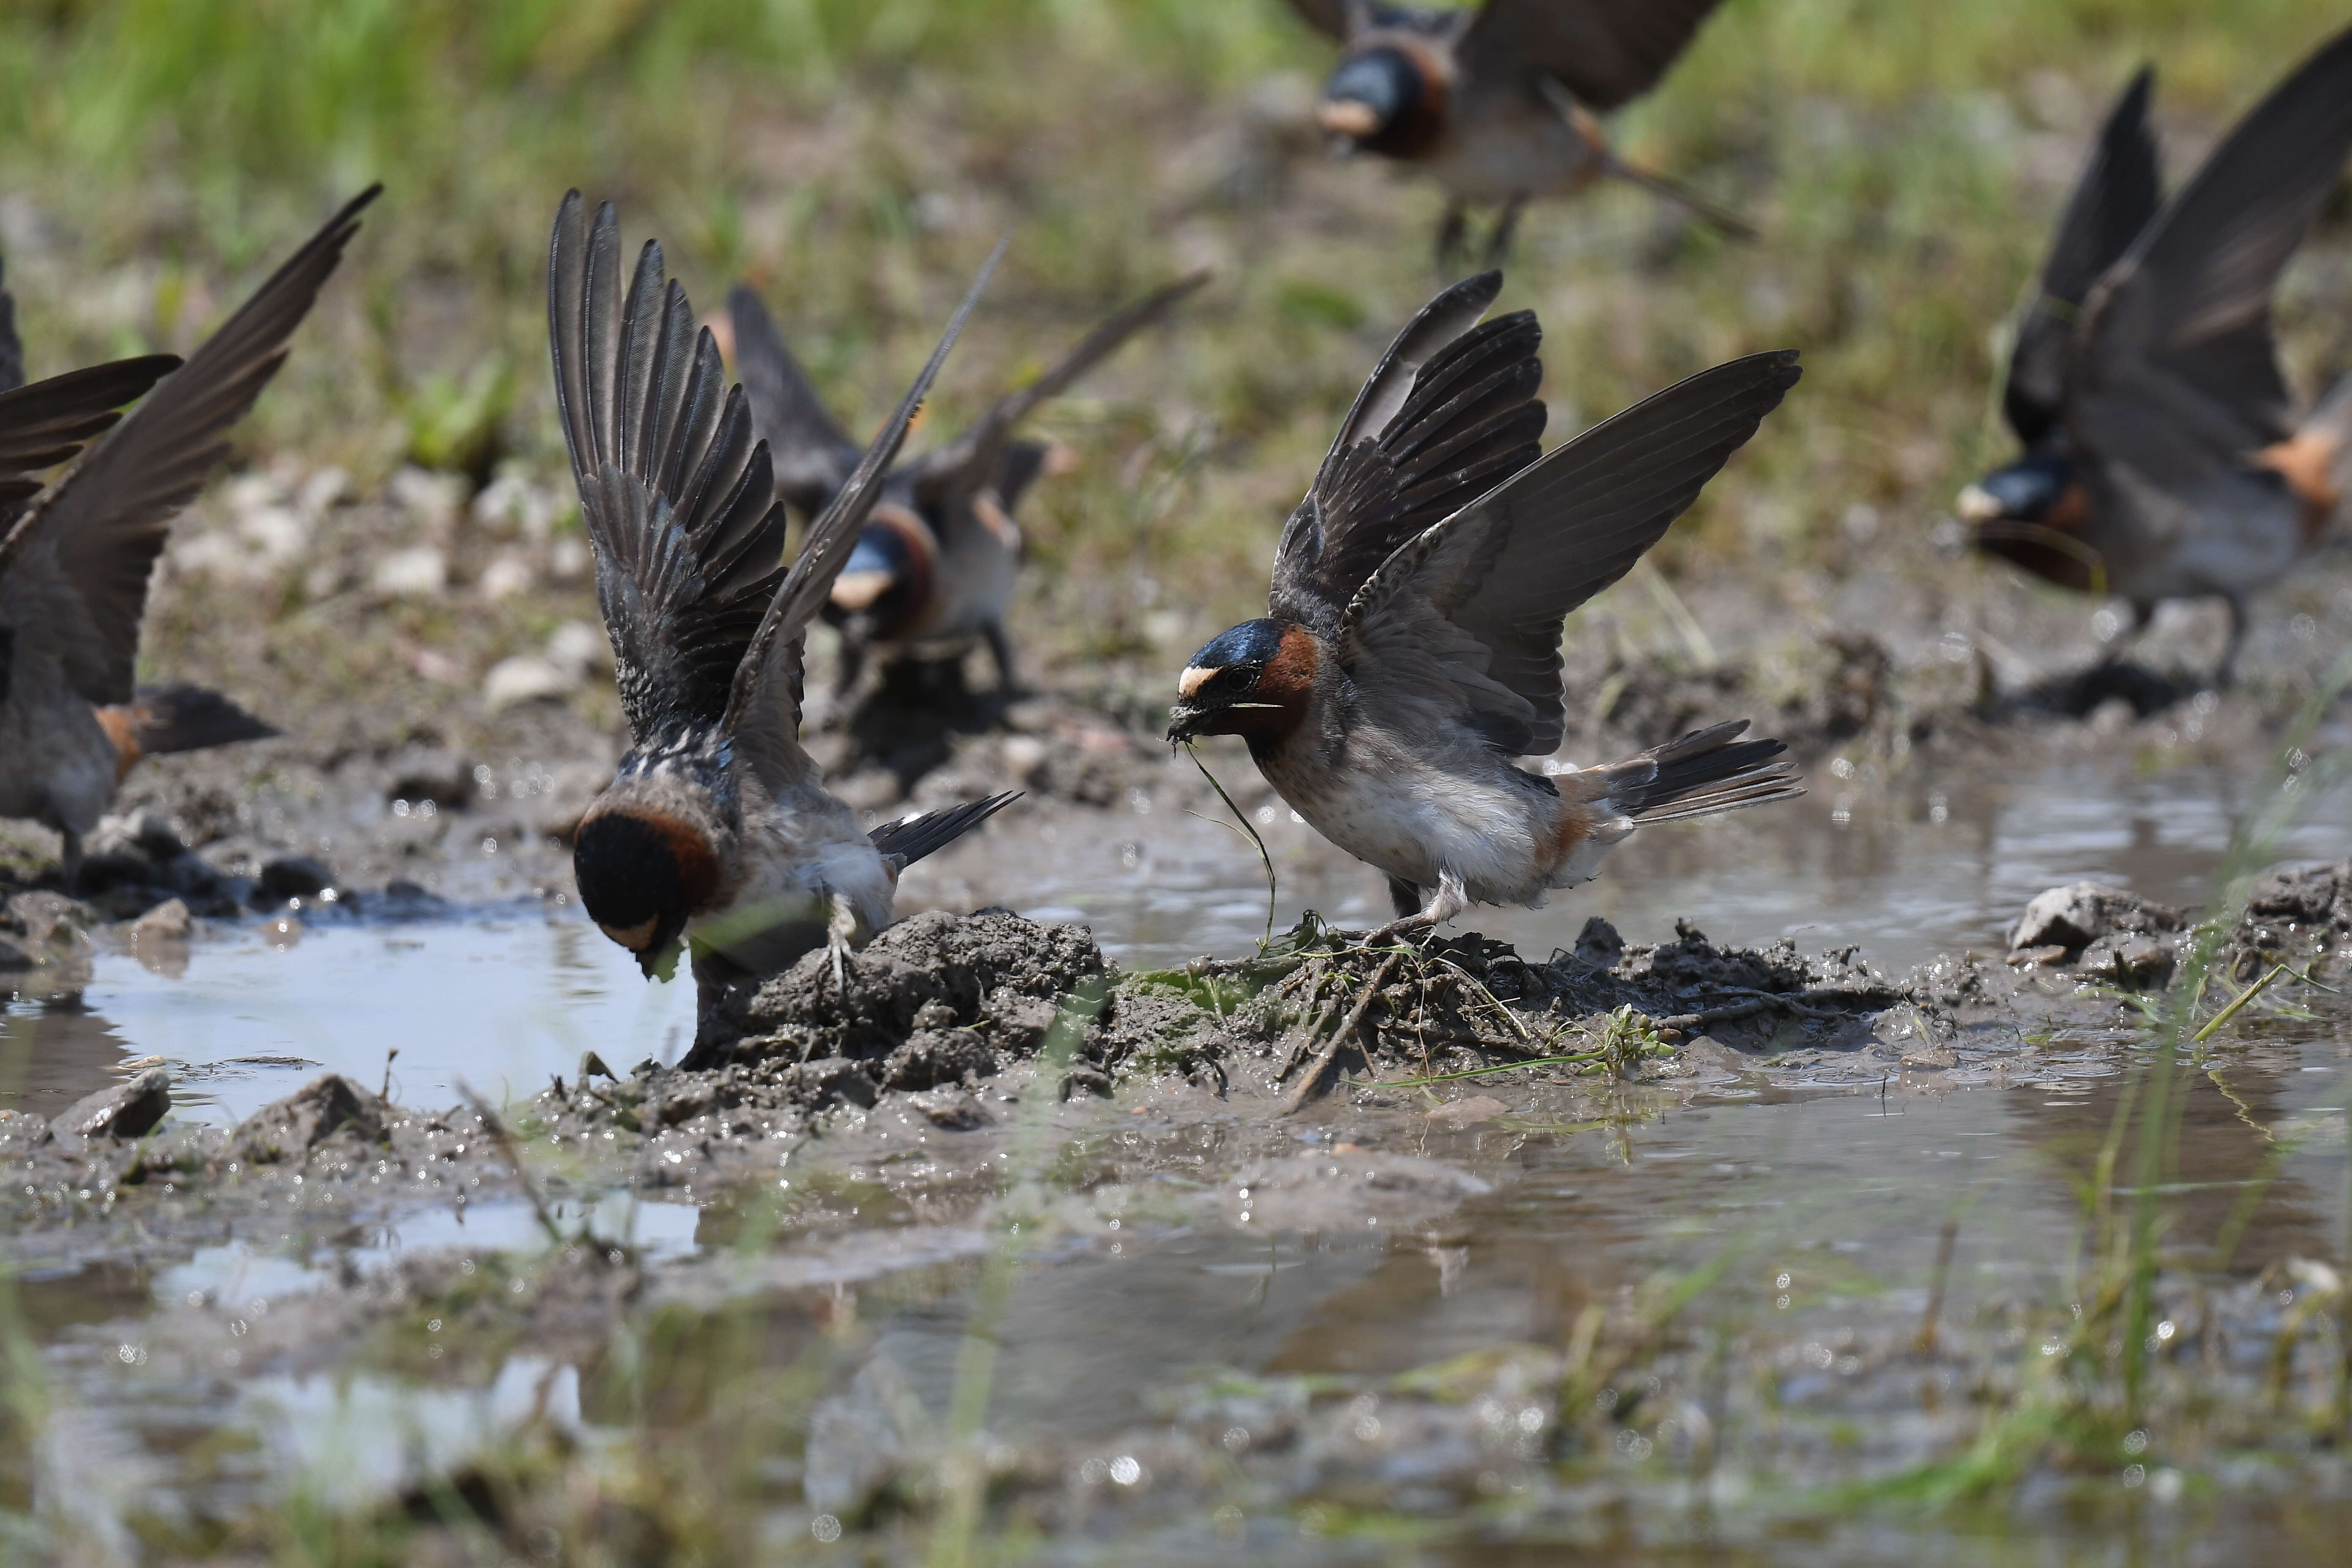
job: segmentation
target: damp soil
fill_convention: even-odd
[[[1488,910],[1406,953],[1361,946],[1381,889],[1290,820],[1238,755],[1206,754],[1276,861],[1277,899],[1202,775],[1157,741],[1141,681],[998,693],[946,670],[889,677],[942,701],[821,711],[815,739],[846,796],[877,817],[1019,784],[1029,801],[907,879],[902,920],[836,973],[820,954],[738,997],[699,1040],[683,988],[646,987],[572,907],[566,837],[614,754],[610,737],[560,703],[310,749],[293,740],[142,770],[71,898],[26,853],[0,899],[9,1080],[0,1085],[6,1263],[43,1373],[43,1420],[4,1439],[47,1549],[167,1559],[270,1554],[289,1511],[325,1504],[454,1562],[485,1551],[656,1562],[698,1539],[694,1471],[736,1451],[759,1542],[917,1552],[981,1484],[980,1529],[1061,1560],[1488,1561],[1504,1549],[1822,1561],[1973,1561],[2002,1542],[2138,1533],[2215,1554],[2342,1535],[2352,1491],[2330,1412],[2343,1330],[2344,1105],[2352,1087],[2352,868],[2340,863],[2345,804],[2318,801],[2217,955],[2229,987],[2278,976],[2209,1042],[2189,1078],[2136,1428],[2095,1371],[2098,1233],[2083,1207],[2234,819],[2310,672],[2286,658],[2218,692],[2189,678],[2148,710],[2076,674],[2036,684],[1977,656],[1823,637],[1790,668],[1595,656],[1565,760],[1593,761],[1735,710],[1792,741],[1815,792],[1792,808],[1637,838],[1597,884],[1541,912]],[[2029,1449],[1992,1488],[1969,1468],[2000,1442]]]

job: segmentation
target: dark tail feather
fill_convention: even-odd
[[[901,869],[945,847],[1019,797],[1023,792],[1009,792],[956,806],[905,818],[876,827],[868,836],[877,851]]]
[[[1610,801],[1627,816],[1643,823],[1683,820],[1790,798],[1805,793],[1790,762],[1780,760],[1787,748],[1777,739],[1737,740],[1748,727],[1747,721],[1732,721],[1707,727],[1617,765],[1631,772],[1639,764],[1648,764],[1648,778],[1631,777],[1610,791]]]
[[[281,731],[249,714],[223,695],[192,685],[140,688],[130,709],[133,734],[142,754],[152,755],[185,752],[278,735]]]

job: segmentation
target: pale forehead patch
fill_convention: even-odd
[[[1188,699],[1194,695],[1202,685],[1221,672],[1223,667],[1204,667],[1192,666],[1186,668],[1179,678],[1179,697]]]
[[[868,609],[892,584],[892,574],[884,571],[861,571],[844,574],[836,579],[830,595],[832,602],[842,608],[855,612]]]
[[[659,920],[656,917],[628,927],[600,925],[600,929],[613,941],[632,952],[641,952],[649,944]]]

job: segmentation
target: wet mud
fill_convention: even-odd
[[[2105,1394],[2059,1397],[2038,1367],[2096,1361],[2120,1334],[2117,1301],[2064,1302],[2001,1273],[2008,1231],[1952,1249],[1946,1210],[1895,1172],[1987,1130],[1904,1135],[1879,1155],[1832,1155],[1878,1126],[1990,1121],[2031,1167],[2085,1173],[2168,986],[2207,942],[2189,911],[2095,883],[2053,887],[1982,945],[1892,971],[1863,947],[1712,942],[1706,911],[1651,943],[1591,918],[1565,947],[1538,952],[1465,931],[1394,952],[1310,919],[1239,957],[1122,964],[1085,925],[989,908],[989,878],[966,871],[835,972],[824,953],[732,997],[695,1040],[593,1038],[543,1089],[425,1110],[370,1073],[318,1076],[257,1113],[208,1123],[184,1115],[205,1069],[142,1059],[0,1111],[0,1196],[16,1293],[66,1412],[105,1452],[142,1452],[142,1484],[93,1498],[90,1530],[134,1530],[182,1554],[263,1553],[286,1486],[328,1486],[301,1455],[373,1420],[431,1428],[330,1494],[447,1545],[453,1505],[512,1554],[593,1536],[625,1561],[657,1561],[688,1538],[659,1450],[690,1462],[739,1379],[772,1400],[770,1528],[903,1555],[981,1489],[988,1528],[1093,1549],[1351,1562],[1373,1538],[1454,1562],[1501,1542],[1616,1551],[1692,1540],[1696,1507],[1745,1542],[1820,1524],[1809,1487],[1946,1487],[1995,1411],[2040,1412],[2136,1456]],[[563,704],[523,701],[489,719],[312,746],[289,740],[141,771],[68,895],[30,844],[0,885],[0,974],[24,1007],[66,1016],[110,952],[170,975],[232,932],[390,931],[499,900],[562,910],[571,826],[610,768],[610,737]],[[2233,989],[2270,981],[2230,1035],[2182,1180],[2199,1238],[2231,1235],[2237,1258],[2177,1247],[2151,1289],[2158,1341],[2137,1420],[2172,1423],[2137,1500],[2177,1504],[2187,1466],[2242,1501],[2249,1534],[2342,1521],[2348,1490],[2319,1437],[2343,1293],[2326,1197],[2291,1193],[2299,1139],[2322,1154],[2348,1024],[2329,991],[2352,958],[2352,864],[2272,872],[2212,950]],[[2084,662],[2067,691],[1929,642],[1825,634],[1736,661],[1572,648],[1570,759],[1590,763],[1731,712],[1788,740],[1830,795],[1912,768],[2127,753],[2177,759],[2268,746],[2309,685],[2284,665],[2215,693],[2176,660],[2162,694]],[[1223,805],[1157,735],[1160,695],[1140,677],[998,695],[956,670],[896,670],[812,726],[842,794],[875,818],[1015,785],[1029,791],[1024,854],[1075,826]],[[1798,1117],[1854,1116],[1821,1149],[1732,1141],[1691,1157],[1721,1188],[1658,1175],[1744,1108]],[[2104,1518],[2117,1473],[2053,1457],[2021,1497],[2031,1528]],[[972,1335],[1025,1369],[994,1395],[984,1444],[946,1418]],[[640,1471],[615,1473],[605,1439],[650,1363],[667,1389]],[[275,1478],[185,1450],[188,1431],[258,1433]],[[1278,805],[1247,768],[1219,767],[1244,813],[1270,826]],[[1817,1560],[1878,1561],[1864,1508]],[[1822,1237],[1859,1225],[1879,1239],[1868,1268]],[[709,1349],[756,1319],[758,1348],[728,1367]],[[2029,1252],[2067,1232],[2032,1200]],[[1020,1299],[995,1325],[981,1321],[994,1279]],[[1636,1187],[1594,1208],[1576,1194],[1622,1180]]]

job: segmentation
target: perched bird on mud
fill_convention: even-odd
[[[567,195],[555,219],[549,260],[550,334],[558,405],[580,495],[632,747],[576,830],[573,868],[585,909],[610,939],[635,952],[646,975],[667,974],[682,941],[689,942],[705,1008],[738,979],[770,975],[819,944],[842,952],[891,920],[898,872],[986,818],[1013,797],[1001,795],[864,831],[798,743],[804,635],[855,542],[917,408],[995,264],[992,257],[912,389],[808,531],[798,556],[785,566],[786,513],[740,387],[729,385],[712,333],[698,330],[682,286],[666,280],[659,244],[644,245],[624,297],[618,223],[609,204],[589,217],[578,191]]]
[[[130,377],[107,405],[121,404],[155,384],[140,406],[119,424],[103,416],[39,461],[19,461],[0,487],[0,816],[36,818],[63,834],[66,883],[79,879],[83,837],[95,826],[130,769],[142,755],[195,750],[278,733],[221,696],[193,686],[136,687],[134,674],[149,581],[173,520],[227,452],[227,434],[268,384],[380,187],[373,186],[341,208],[177,370],[170,358],[127,362],[79,374]],[[114,426],[46,491],[24,482],[24,470],[51,464],[110,425]],[[0,354],[10,387],[21,379],[22,354],[11,329]],[[70,374],[7,395],[30,400],[78,381]]]
[[[1526,202],[1536,196],[1575,195],[1608,176],[1624,179],[1660,193],[1735,237],[1753,237],[1749,226],[1615,153],[1594,114],[1621,106],[1652,89],[1721,0],[1488,0],[1475,10],[1395,5],[1378,0],[1291,0],[1303,20],[1343,44],[1346,55],[1323,87],[1315,119],[1342,152],[1370,153],[1426,170],[1449,197],[1436,245],[1441,269],[1463,248],[1470,205],[1501,206],[1485,252],[1489,265],[1503,259]]]
[[[1139,330],[1154,323],[1208,279],[1198,271],[1118,311],[1030,385],[1007,395],[955,440],[891,470],[824,612],[844,635],[837,688],[845,693],[856,683],[868,648],[988,644],[1003,691],[1014,686],[1014,655],[1004,623],[1022,552],[1022,534],[1012,514],[1052,453],[1044,443],[1013,438],[1017,426],[1042,404],[1064,393]],[[806,517],[824,510],[857,466],[861,455],[826,410],[756,294],[740,283],[729,297],[734,351],[758,434],[767,440],[781,494]]]
[[[2215,679],[2227,681],[2247,629],[2248,598],[2279,580],[2336,525],[2352,486],[2352,377],[2300,419],[2276,362],[2271,301],[2278,278],[2338,181],[2352,143],[2352,30],[2329,42],[2241,121],[2168,204],[2147,116],[2153,70],[2143,68],[2113,108],[2062,220],[2035,298],[2021,321],[2005,388],[2004,415],[2027,448],[2020,458],[1962,491],[1956,507],[1978,547],[2063,587],[2127,599],[2139,630],[2160,600],[2218,596],[2228,604],[2231,629]]]
[[[1298,814],[1332,842],[1386,874],[1398,918],[1375,939],[1450,920],[1473,902],[1540,904],[1547,891],[1591,880],[1608,849],[1643,824],[1696,817],[1801,794],[1777,740],[1738,740],[1746,721],[1722,722],[1613,764],[1547,776],[1519,769],[1513,758],[1552,752],[1564,737],[1560,644],[1565,615],[1632,568],[1800,377],[1793,350],[1748,356],[1694,375],[1544,454],[1538,321],[1525,310],[1478,324],[1502,283],[1492,271],[1446,289],[1400,334],[1366,384],[1278,545],[1267,616],[1233,627],[1197,651],[1181,675],[1169,738],[1240,734],[1264,776]]]

